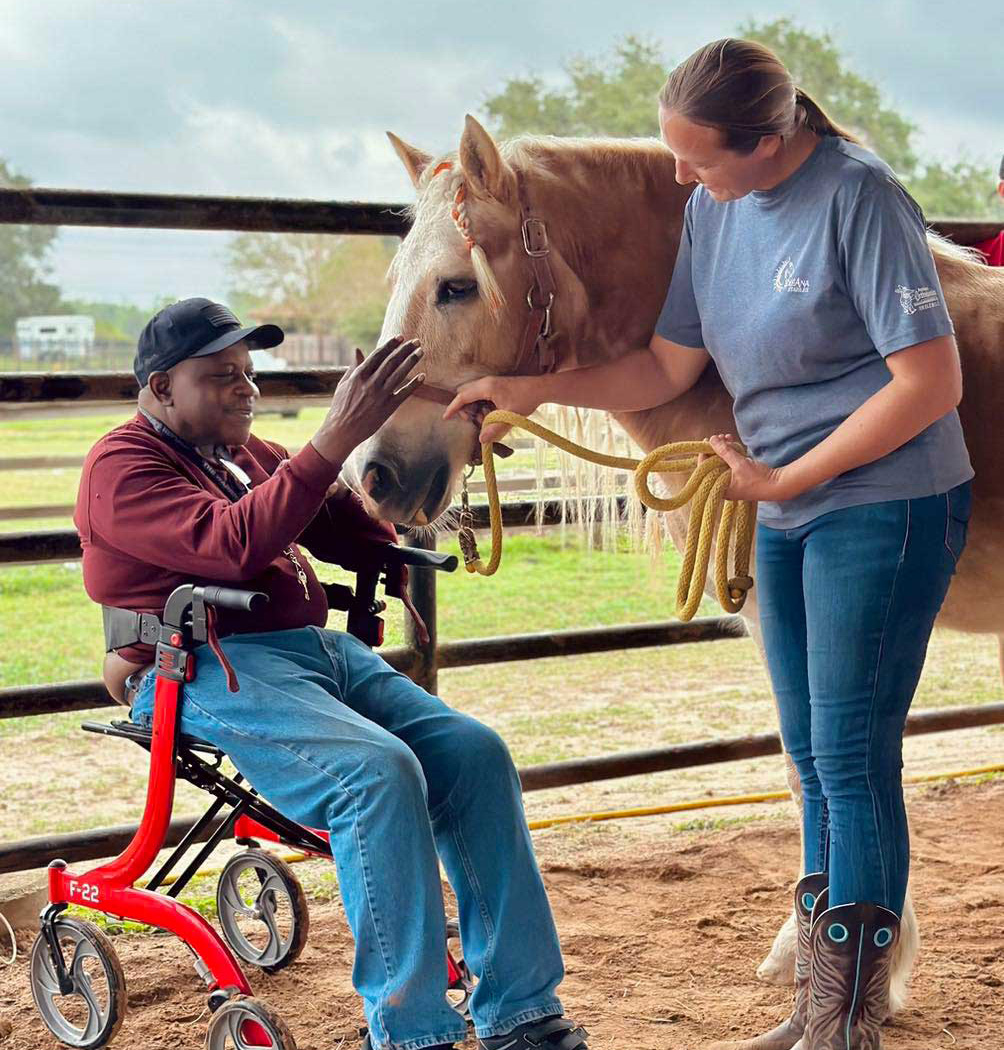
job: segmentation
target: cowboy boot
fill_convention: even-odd
[[[798,883],[795,890],[795,911],[797,923],[797,934],[795,968],[795,999],[791,1015],[769,1032],[743,1040],[714,1042],[707,1050],[791,1050],[799,1040],[805,1028],[808,1007],[810,976],[810,931],[813,908],[826,899],[828,875],[823,872],[806,875]]]
[[[830,908],[815,916],[810,934],[811,970],[808,1016],[804,1037],[805,1050],[881,1050],[880,1026],[889,1013],[889,990],[892,955],[899,933],[899,917],[893,912],[876,904],[858,903]]]

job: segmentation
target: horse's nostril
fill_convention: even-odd
[[[401,515],[394,520],[409,521],[413,518],[421,524],[430,521],[440,513],[450,482],[450,466],[443,458],[433,456],[406,463],[386,454],[371,456],[364,461],[361,482],[362,491],[386,514]]]
[[[363,477],[363,484],[370,497],[379,502],[400,489],[399,479],[394,469],[384,462],[371,459],[365,465]]]
[[[444,463],[435,473],[423,504],[423,508],[430,519],[436,516],[445,497],[450,479],[450,468],[448,463]]]

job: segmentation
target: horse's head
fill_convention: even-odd
[[[435,159],[391,135],[391,140],[418,191],[411,230],[403,241],[390,269],[392,291],[380,341],[397,334],[419,339],[426,352],[421,367],[427,374],[427,386],[453,392],[462,383],[486,374],[515,372],[530,315],[526,297],[531,284],[530,259],[524,247],[517,173],[482,126],[468,116],[458,153]],[[359,492],[371,513],[404,524],[425,524],[434,520],[449,504],[455,482],[476,451],[477,428],[467,419],[442,420],[443,405],[413,396],[372,438],[357,449],[345,467],[346,480]]]
[[[390,135],[390,139],[417,189],[412,225],[391,266],[392,293],[380,340],[399,334],[419,339],[425,350],[426,391],[454,392],[460,384],[487,374],[532,373],[555,366],[572,368],[616,356],[648,342],[664,297],[690,188],[676,184],[672,156],[657,140],[562,140],[527,137],[499,147],[478,122],[468,115],[458,151],[436,159]],[[344,475],[373,514],[404,524],[430,524],[448,507],[456,480],[477,451],[477,428],[467,419],[442,420],[443,404],[413,395],[347,462]]]

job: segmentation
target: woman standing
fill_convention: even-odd
[[[773,52],[756,43],[728,39],[707,44],[673,71],[659,97],[662,135],[675,157],[677,182],[698,184],[690,198],[672,281],[650,345],[609,364],[537,377],[486,377],[463,386],[447,415],[480,398],[525,414],[545,402],[628,411],[655,407],[689,390],[712,358],[734,399],[736,425],[749,457],[730,446],[731,435],[715,435],[711,445],[733,470],[728,498],[758,500],[757,579],[761,626],[785,744],[802,780],[804,872],[794,894],[799,925],[795,1007],[790,1017],[770,1033],[736,1044],[749,1050],[816,1050],[875,1050],[888,1008],[889,969],[908,879],[909,843],[901,780],[902,734],[934,622],[965,544],[972,472],[956,408],[962,391],[959,357],[920,210],[883,162],[836,125],[802,92]]]

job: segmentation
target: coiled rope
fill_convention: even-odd
[[[726,500],[724,495],[731,480],[731,470],[706,441],[673,442],[656,448],[641,459],[606,454],[591,450],[521,415],[505,410],[493,410],[484,417],[481,425],[504,424],[525,430],[563,451],[597,465],[633,471],[636,494],[647,508],[662,511],[677,510],[692,502],[676,597],[676,615],[685,622],[693,618],[703,597],[716,523],[719,523],[714,566],[714,582],[717,599],[726,613],[739,613],[754,582],[749,574],[755,515],[753,502]],[[460,537],[468,572],[489,576],[497,572],[502,554],[502,518],[491,445],[482,445],[482,458],[490,513],[491,553],[487,564],[479,557],[471,529]],[[690,474],[678,494],[664,499],[650,489],[649,474]],[[729,573],[730,553],[733,567]]]

